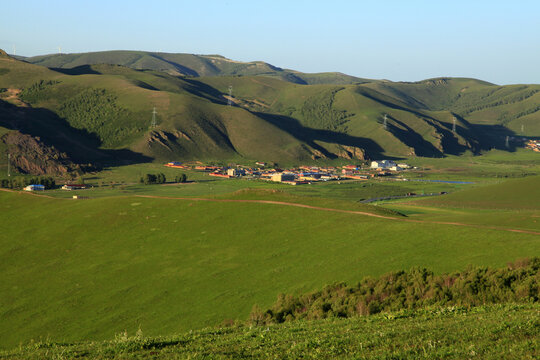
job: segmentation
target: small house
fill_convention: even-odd
[[[66,184],[62,186],[63,191],[64,190],[70,190],[68,191],[75,190],[79,190],[86,189],[86,185],[84,184]]]
[[[43,191],[45,190],[45,186],[44,185],[36,184],[32,184],[27,186],[23,189],[26,191]]]
[[[295,181],[295,175],[292,173],[277,173],[272,175],[272,181],[279,182],[289,182]]]
[[[235,169],[229,168],[231,169],[227,169],[227,175],[229,175],[231,177],[245,176],[246,173],[244,169]]]

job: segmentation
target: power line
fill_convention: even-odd
[[[232,97],[233,87],[231,84],[228,88],[228,91],[229,95],[227,104],[228,106],[232,106]]]
[[[155,128],[157,127],[156,118],[156,113],[157,115],[156,109],[157,108],[153,107],[152,116],[151,128]]]

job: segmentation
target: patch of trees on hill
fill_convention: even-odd
[[[44,185],[46,189],[51,189],[55,188],[56,184],[54,178],[41,176],[39,177],[18,177],[7,179],[0,179],[0,187],[3,188],[16,189],[20,189],[25,187],[29,185]]]
[[[268,309],[264,311],[255,305],[250,315],[250,322],[255,324],[279,323],[301,319],[316,319],[340,317],[346,318],[389,311],[410,310],[431,306],[457,306],[470,307],[487,304],[515,302],[539,302],[540,258],[520,260],[500,269],[470,267],[464,271],[438,275],[424,268],[389,273],[377,278],[366,278],[354,286],[348,286],[344,282],[328,286],[322,290],[298,296],[280,294],[276,302]]]

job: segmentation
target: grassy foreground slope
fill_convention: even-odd
[[[154,336],[217,324],[226,319],[245,319],[254,303],[268,307],[278,293],[304,293],[338,281],[354,282],[363,277],[418,266],[428,267],[439,273],[463,268],[468,264],[496,266],[540,252],[538,236],[495,230],[432,224],[421,224],[349,214],[269,204],[156,199],[131,196],[82,200],[51,199],[18,193],[0,192],[1,225],[0,244],[0,289],[2,325],[0,329],[0,347],[9,348],[31,339],[48,338],[57,341],[76,341],[84,339],[105,339],[125,330],[132,334],[140,327],[147,335]]]
[[[65,359],[69,358],[116,359],[138,359],[142,358],[163,359],[231,359],[305,358],[310,359],[365,359],[369,358],[384,359],[534,359],[540,355],[538,340],[540,334],[539,305],[505,305],[475,308],[468,311],[462,308],[448,308],[425,310],[414,313],[402,312],[343,320],[323,320],[308,322],[303,321],[262,327],[235,326],[228,328],[201,330],[168,337],[148,338],[141,334],[118,334],[114,340],[101,342],[65,343],[44,342],[32,344],[13,351],[0,353],[1,359]]]

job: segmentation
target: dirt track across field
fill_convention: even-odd
[[[457,222],[431,221],[425,220],[418,220],[401,217],[395,217],[382,215],[361,211],[338,209],[321,207],[303,204],[278,201],[264,200],[225,199],[194,198],[192,197],[174,197],[147,195],[133,195],[134,197],[160,199],[192,201],[220,202],[243,203],[251,203],[266,204],[304,208],[322,211],[351,214],[371,217],[395,221],[423,224],[432,224],[457,226],[493,230],[505,231],[517,233],[521,233],[535,235],[540,235],[540,232],[536,231],[483,225],[469,224]],[[37,197],[41,197],[53,199],[59,199],[54,197],[43,194],[39,194],[31,192],[24,192],[0,188],[1,191],[32,195]],[[71,200],[63,198],[58,200]]]
[[[280,201],[262,200],[225,199],[192,198],[190,197],[171,197],[147,195],[134,195],[137,197],[161,199],[198,201],[221,202],[252,203],[271,204],[285,206],[290,206],[325,211],[343,213],[360,215],[384,219],[398,221],[425,224],[432,224],[456,226],[468,227],[484,229],[506,231],[513,232],[536,235],[540,235],[540,232],[529,230],[515,229],[492,226],[470,224],[455,222],[434,221],[418,220],[396,217],[375,214],[367,212],[361,211],[337,209],[313,206],[304,204],[284,202]]]

